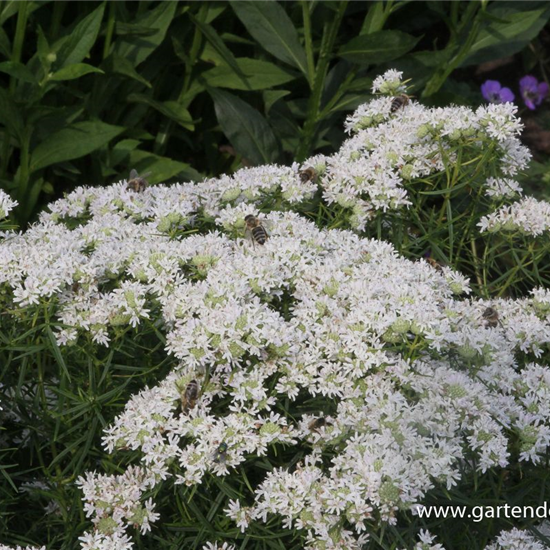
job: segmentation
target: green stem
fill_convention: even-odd
[[[426,85],[422,95],[423,98],[428,97],[436,93],[445,82],[450,74],[462,63],[469,53],[471,48],[478,36],[480,29],[481,22],[480,17],[475,17],[479,7],[478,2],[470,2],[467,6],[465,14],[461,21],[460,28],[451,38],[445,50],[452,52],[456,52],[451,58],[438,68],[436,72]],[[472,18],[474,18],[471,29],[468,33],[467,39],[461,42],[460,37],[465,31]],[[481,9],[484,10],[483,4]]]
[[[113,38],[115,25],[115,10],[116,2],[110,2],[109,6],[109,10],[105,41],[104,45],[103,54],[103,60],[109,55]]]
[[[310,88],[313,88],[315,72],[311,27],[311,20],[309,8],[310,2],[302,0],[302,5],[304,28],[304,32],[306,55],[307,60],[308,78]]]
[[[310,153],[314,139],[316,129],[323,90],[330,60],[330,56],[336,39],[339,28],[347,6],[348,1],[346,0],[339,3],[337,15],[328,28],[325,27],[324,33],[316,69],[314,83],[312,93],[309,100],[307,117],[302,132],[302,138],[296,156],[297,161],[304,160]]]

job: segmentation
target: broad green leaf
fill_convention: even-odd
[[[71,65],[69,65],[55,72],[50,78],[50,80],[55,81],[63,81],[77,79],[87,74],[94,73],[104,74],[104,72],[100,69],[84,63],[78,63]]]
[[[127,59],[113,52],[104,61],[103,65],[106,71],[126,76],[139,82],[151,89],[152,85],[138,73],[133,64]]]
[[[133,22],[134,24],[156,30],[156,32],[147,37],[137,36],[126,36],[119,38],[116,42],[116,53],[130,61],[135,67],[142,62],[155,50],[163,40],[169,26],[172,21],[178,2],[159,2],[151,4],[156,6],[154,9],[146,11]]]
[[[188,164],[173,160],[169,158],[156,155],[148,152],[136,149],[130,152],[129,162],[129,166],[141,173],[145,173],[150,172],[146,179],[151,183],[161,183],[177,176],[183,181],[199,181],[204,177]]]
[[[143,103],[152,107],[167,117],[175,121],[188,130],[194,130],[194,122],[188,110],[180,104],[174,101],[169,101],[163,102],[157,101],[143,94],[134,93],[129,95],[127,99],[131,102]]]
[[[261,2],[257,2],[249,0],[233,0],[231,4],[235,12],[253,38],[267,51],[280,60],[297,68],[305,75],[307,75],[307,64],[305,51],[300,43],[295,27],[283,8],[274,0],[268,0]]]
[[[112,139],[124,131],[123,127],[115,126],[99,121],[87,121],[76,123],[53,134],[36,146],[31,155],[30,170],[34,171],[59,162],[82,157],[106,145]]]
[[[247,89],[247,80],[231,51],[227,47],[214,29],[214,28],[207,24],[202,22],[190,14],[190,17],[194,23],[200,30],[212,47],[221,58],[232,70],[244,86],[242,89]]]
[[[490,14],[498,19],[490,23],[486,29],[482,30],[473,45],[468,56],[461,66],[467,66],[477,64],[494,59],[512,55],[522,50],[529,42],[535,38],[546,24],[550,16],[550,8],[547,3],[542,5],[535,3],[540,6],[536,9],[528,9],[531,4],[530,2],[519,6],[515,3],[505,4],[498,3],[487,10]]]
[[[0,63],[0,72],[6,73],[13,77],[25,82],[32,83],[38,82],[35,76],[26,66],[21,63],[9,61],[7,61]]]
[[[138,147],[142,143],[138,140],[134,139],[124,139],[112,146],[110,153],[111,157],[110,160],[110,164],[114,166],[118,164],[127,158],[131,152]]]
[[[265,113],[268,114],[272,106],[280,99],[290,94],[291,92],[287,90],[268,90],[263,92],[263,96]]]
[[[62,45],[57,55],[56,67],[62,68],[76,63],[80,63],[89,53],[92,47],[95,43],[99,32],[105,6],[102,2],[98,8],[84,18],[76,25]]]
[[[214,89],[208,90],[214,101],[216,116],[225,134],[237,152],[255,165],[270,163],[277,159],[279,147],[273,131],[263,116],[256,110],[242,100],[231,94]]]
[[[247,80],[245,84],[235,73],[232,68],[225,65],[221,65],[213,68],[205,72],[201,75],[209,86],[241,90],[262,90],[283,84],[293,80],[295,76],[272,63],[264,61],[246,58],[237,58],[236,61],[241,72]]]
[[[389,30],[376,32],[368,35],[361,35],[354,38],[341,48],[338,55],[350,61],[361,64],[378,64],[395,59],[403,55],[413,48],[420,39],[400,31],[391,31]]]

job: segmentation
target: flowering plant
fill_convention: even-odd
[[[84,534],[78,533],[83,550],[96,550],[191,544],[204,549],[281,548],[333,549],[388,548],[457,548],[445,521],[426,527],[413,511],[418,504],[452,498],[471,490],[472,504],[488,490],[497,502],[512,494],[530,503],[546,469],[550,431],[548,348],[550,344],[550,293],[546,288],[548,243],[546,223],[531,216],[548,205],[524,197],[513,177],[527,164],[530,154],[516,139],[521,127],[512,104],[492,105],[473,111],[464,107],[428,108],[400,97],[406,90],[397,70],[375,79],[372,91],[380,96],[359,108],[345,125],[351,136],[333,157],[315,156],[301,165],[253,167],[216,180],[132,190],[126,180],[107,188],[81,188],[58,201],[25,233],[6,232],[0,248],[0,298],[4,304],[5,357],[14,374],[1,389],[7,399],[3,415],[15,425],[25,426],[25,404],[37,399],[53,434],[12,430],[10,443],[31,444],[52,462],[44,482],[59,514],[67,514],[67,483],[79,485],[89,523]],[[525,530],[498,533],[507,526],[489,524],[483,534],[467,530],[468,548],[519,548],[537,550],[542,545]],[[93,430],[102,429],[103,453],[84,432],[79,444],[87,451],[77,455],[76,445],[59,450],[54,427],[62,421],[74,432],[79,417],[88,418]],[[247,236],[247,218],[252,215],[269,235],[264,245]],[[28,376],[29,356],[36,357],[37,376]],[[74,472],[85,461],[89,471],[75,479]],[[31,343],[28,353],[14,352]]]

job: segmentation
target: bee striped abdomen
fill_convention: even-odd
[[[255,241],[256,242],[261,245],[265,244],[265,243],[267,239],[267,233],[263,227],[262,226],[258,226],[256,227],[255,227],[251,230],[252,236]]]
[[[391,113],[395,113],[395,112],[409,104],[410,101],[408,96],[406,94],[402,94],[400,95],[395,97],[392,102],[390,110]]]

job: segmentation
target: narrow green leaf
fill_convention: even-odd
[[[225,62],[230,67],[240,80],[244,86],[243,90],[248,88],[247,80],[242,71],[231,51],[227,47],[223,41],[211,25],[202,22],[196,18],[192,14],[188,14],[193,22],[201,31],[209,43]]]
[[[277,141],[270,126],[262,115],[245,102],[231,94],[214,89],[208,90],[214,101],[216,116],[225,134],[237,152],[253,164],[257,165],[274,162],[277,158],[279,149]]]
[[[361,35],[354,38],[341,48],[338,55],[350,61],[361,64],[378,64],[392,60],[403,55],[412,49],[417,44],[420,39],[400,31],[391,31],[390,30],[377,32],[367,35]]]
[[[133,64],[127,59],[119,55],[115,52],[111,53],[102,65],[108,73],[109,72],[123,75],[139,82],[150,88],[153,86],[148,81],[138,73]]]
[[[87,121],[73,124],[49,136],[42,142],[38,144],[31,154],[31,172],[56,163],[82,157],[104,146],[112,139],[124,131],[123,127],[110,125],[100,121]]]
[[[79,78],[87,74],[94,73],[104,74],[104,72],[100,69],[84,63],[74,63],[76,64],[69,65],[55,72],[50,78],[50,80],[55,81],[60,81],[71,80]]]
[[[268,0],[261,2],[257,2],[250,0],[233,0],[231,4],[233,9],[252,37],[267,51],[280,60],[297,68],[307,77],[307,63],[305,51],[300,42],[295,27],[283,8],[275,0]]]
[[[169,101],[163,102],[157,101],[143,94],[134,93],[129,95],[127,99],[131,102],[143,103],[152,107],[167,117],[175,121],[188,130],[194,130],[194,125],[193,120],[188,110],[178,103],[174,101]]]
[[[295,79],[295,75],[288,72],[272,63],[264,61],[246,58],[238,58],[236,61],[242,74],[245,78],[245,82],[237,76],[232,68],[222,65],[213,68],[203,73],[202,76],[205,80],[207,84],[213,87],[219,87],[240,90],[262,90],[274,87],[288,82]]]
[[[32,83],[38,82],[35,76],[26,66],[21,63],[9,61],[7,61],[0,63],[0,72],[6,73],[13,77],[25,82]]]
[[[160,2],[152,4],[158,6],[153,9],[148,11],[144,11],[133,23],[133,24],[155,30],[155,33],[145,37],[128,35],[122,37],[117,40],[115,50],[118,55],[125,58],[135,66],[139,65],[142,62],[156,49],[163,40],[166,34],[168,28],[173,19],[178,2]]]
[[[100,28],[101,21],[103,17],[105,4],[101,3],[99,7],[85,17],[77,24],[61,47],[57,55],[56,67],[62,68],[76,63],[80,63],[89,53],[97,38]]]
[[[61,353],[58,345],[54,335],[49,325],[46,325],[45,329],[48,339],[50,343],[51,349],[56,360],[56,361],[63,371],[68,380],[71,381],[71,378],[67,366]]]
[[[155,34],[156,30],[145,26],[136,24],[128,23],[121,21],[116,21],[115,33],[120,36],[126,35],[139,36],[150,36]]]
[[[535,38],[546,24],[550,17],[550,8],[547,4],[535,9],[529,10],[529,3],[521,3],[524,5],[510,4],[497,4],[488,9],[488,14],[497,18],[486,28],[480,32],[470,51],[468,56],[461,66],[467,66],[477,64],[494,59],[512,55],[522,50],[529,42]]]
[[[381,30],[384,24],[386,18],[385,13],[385,3],[382,1],[377,1],[369,3],[369,8],[361,29],[360,35],[367,35]]]

